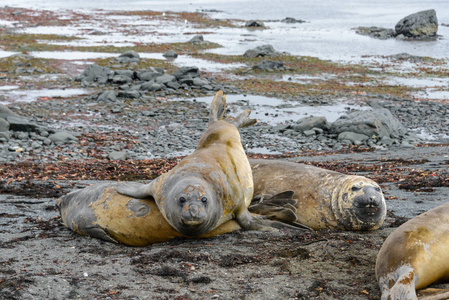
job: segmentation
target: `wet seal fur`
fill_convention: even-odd
[[[273,231],[275,227],[285,227],[282,223],[265,220],[255,217],[249,213],[248,208],[253,196],[253,179],[250,165],[241,143],[238,128],[252,125],[257,121],[249,118],[250,111],[246,110],[231,121],[223,120],[226,104],[226,98],[220,90],[215,96],[211,105],[208,128],[201,138],[194,152],[180,161],[175,167],[168,172],[163,174],[150,183],[144,186],[130,183],[118,185],[117,191],[124,195],[137,198],[153,197],[160,211],[171,226],[181,233],[188,236],[196,236],[208,233],[231,219],[235,219],[244,230],[269,230]]]
[[[424,288],[433,283],[449,280],[449,202],[428,211],[408,221],[400,226],[388,236],[381,248],[377,256],[376,265],[376,275],[382,294],[381,299],[418,299],[416,290]],[[449,292],[446,291],[443,295],[428,296],[428,299],[449,299]]]
[[[379,185],[372,180],[362,176],[348,175],[304,164],[280,160],[255,159],[250,161],[252,169],[254,184],[254,198],[250,208],[251,212],[263,215],[276,220],[288,222],[297,222],[316,230],[331,228],[343,230],[376,230],[383,224],[386,214],[386,203]],[[292,201],[289,209],[285,203]]]
[[[177,231],[168,223],[160,212],[153,198],[137,199],[117,193],[116,189],[117,183],[105,183],[91,186],[70,193],[58,199],[58,206],[64,225],[81,235],[85,235],[105,240],[110,242],[121,243],[132,246],[144,246],[169,240],[178,237],[188,237]],[[198,236],[198,238],[205,238],[241,229],[236,220],[231,220],[206,234]]]

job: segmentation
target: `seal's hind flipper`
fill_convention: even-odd
[[[58,201],[58,208],[64,225],[80,235],[85,235],[105,240],[111,242],[117,243],[117,241],[113,238],[102,228],[97,223],[97,217],[92,206],[92,204],[102,197],[104,190],[109,187],[114,187],[114,184],[109,184],[105,183],[87,187],[83,189],[74,191],[62,197]]]
[[[246,110],[241,113],[233,120],[230,123],[234,124],[237,128],[241,128],[250,126],[256,123],[258,121],[255,119],[250,119],[249,116],[251,112],[250,110]]]
[[[226,97],[224,96],[222,91],[221,90],[216,93],[216,94],[211,104],[209,119],[209,125],[210,125],[219,120],[223,119],[224,114],[226,107]]]
[[[139,183],[133,182],[129,182],[125,183],[119,183],[116,188],[117,192],[123,195],[131,197],[138,199],[144,199],[153,196],[152,189],[152,182],[148,184]]]

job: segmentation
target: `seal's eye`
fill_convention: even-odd
[[[381,191],[380,187],[375,187],[375,189],[377,192],[381,192]]]
[[[206,197],[202,197],[201,200],[204,204],[205,203],[207,202],[207,198]]]
[[[187,201],[186,198],[182,197],[180,197],[179,200],[180,203],[182,204],[186,202]]]
[[[354,192],[356,192],[360,190],[362,188],[354,186],[350,189]]]

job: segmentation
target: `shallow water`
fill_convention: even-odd
[[[170,0],[166,1],[140,0],[120,1],[116,0],[108,1],[68,1],[52,0],[48,1],[30,0],[3,0],[2,5],[40,9],[77,9],[85,11],[94,9],[117,10],[191,11],[207,11],[213,18],[228,19],[241,19],[241,26],[246,20],[255,19],[263,20],[269,28],[264,30],[253,30],[225,28],[213,29],[214,34],[208,34],[205,39],[224,45],[224,48],[215,49],[210,51],[222,54],[243,54],[247,49],[264,44],[272,44],[277,51],[288,52],[294,55],[311,56],[326,59],[349,61],[360,61],[364,55],[389,55],[401,53],[438,58],[448,58],[449,40],[449,27],[440,26],[438,33],[443,38],[436,41],[420,42],[416,41],[378,40],[356,34],[352,28],[359,26],[373,26],[393,28],[398,21],[408,15],[422,10],[435,9],[440,23],[449,23],[449,1],[445,0],[420,1],[410,0],[388,1],[384,0],[367,2],[362,0],[356,0],[348,2],[332,0],[314,1],[309,0],[249,1],[236,0],[216,1],[192,0],[188,1]],[[170,42],[187,40],[178,23],[171,26],[159,27],[158,31],[169,34],[155,37],[155,42]],[[308,22],[300,24],[286,24],[278,21],[290,16]],[[142,25],[139,20],[124,18],[122,21],[128,24]],[[113,39],[107,38],[108,43],[113,43]],[[189,28],[189,32],[195,32],[195,28]]]
[[[252,111],[251,117],[256,118],[259,123],[265,123],[271,125],[277,125],[287,123],[295,122],[302,118],[309,116],[324,116],[328,122],[333,122],[349,110],[355,109],[359,110],[363,109],[367,109],[367,107],[342,103],[324,106],[303,106],[296,103],[280,99],[254,95],[226,95],[228,107],[236,114],[246,109],[251,109]],[[211,97],[196,97],[198,98],[184,99],[175,99],[170,101],[195,101],[209,104],[211,100]]]
[[[14,86],[5,86],[7,87],[0,90],[0,96],[5,96],[6,101],[1,101],[0,99],[0,104],[8,104],[12,102],[30,102],[39,100],[41,98],[64,97],[68,97],[77,95],[90,94],[90,92],[84,89],[79,88],[65,89],[51,89],[29,90],[16,90]]]

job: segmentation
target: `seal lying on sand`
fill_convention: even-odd
[[[253,202],[249,209],[251,212],[267,216],[272,219],[288,222],[297,222],[316,230],[330,228],[345,230],[376,230],[382,225],[386,215],[386,203],[380,188],[374,181],[362,176],[348,175],[308,165],[279,160],[269,160],[259,159],[250,161],[252,169],[254,184],[254,197]],[[290,209],[278,206],[280,204],[284,205],[288,199],[297,201]]]
[[[449,202],[426,212],[410,220],[399,227],[386,239],[377,256],[376,267],[376,275],[382,294],[381,299],[418,299],[415,290],[421,289],[435,282],[449,280]],[[445,293],[442,297],[434,297],[429,299],[449,299],[449,293]]]
[[[249,118],[250,110],[243,112],[232,121],[223,120],[226,103],[226,98],[220,90],[212,101],[208,128],[201,138],[194,152],[182,160],[173,169],[157,178],[147,185],[122,184],[117,187],[117,191],[121,194],[136,198],[153,197],[161,213],[174,228],[181,233],[188,236],[195,236],[205,234],[209,232],[228,221],[235,218],[241,227],[246,230],[272,230],[276,227],[285,226],[281,223],[262,219],[253,216],[247,211],[253,195],[253,182],[251,168],[241,143],[238,128],[253,125],[257,121]]]
[[[86,235],[112,242],[121,243],[133,246],[145,246],[154,243],[166,241],[178,237],[187,237],[174,229],[165,219],[160,212],[153,198],[137,199],[122,195],[116,192],[117,183],[92,185],[83,189],[72,192],[59,199],[58,204],[62,220],[65,226],[82,235]],[[235,220],[231,220],[206,234],[197,237],[208,237],[230,232],[241,228]]]

